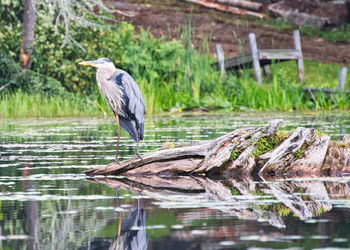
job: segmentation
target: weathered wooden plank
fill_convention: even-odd
[[[254,68],[255,73],[257,82],[260,83],[262,82],[261,69],[260,67],[259,54],[257,47],[255,35],[254,33],[250,33],[249,36],[249,43],[252,55]]]
[[[293,37],[295,50],[299,52],[299,57],[297,60],[298,75],[299,77],[300,82],[304,82],[304,72],[303,59],[301,43],[300,39],[300,35],[299,30],[294,30],[293,33]]]
[[[300,54],[298,51],[294,50],[284,49],[286,50],[271,50],[265,49],[267,50],[260,50],[258,51],[259,57],[259,59],[264,60],[264,59],[277,60],[297,60],[300,58]]]
[[[252,66],[253,59],[251,54],[245,54],[229,59],[225,60],[225,69],[228,70],[233,68],[237,69],[245,66],[250,67]]]
[[[346,79],[347,69],[346,67],[342,66],[340,69],[338,81],[338,90],[343,93],[344,91],[344,87]]]
[[[225,73],[225,63],[224,54],[221,44],[216,44],[216,50],[218,62],[218,68],[220,69],[221,73],[221,77],[224,77]]]
[[[336,95],[341,92],[338,88],[321,88],[311,87],[308,87],[304,88],[304,90],[307,95],[311,100],[315,100],[319,95],[326,95],[327,98],[330,98],[334,95]],[[346,93],[346,94],[350,93],[350,90],[343,90],[342,93]]]
[[[271,72],[270,73],[270,69],[268,65],[268,64],[264,65],[263,66],[263,70],[265,75],[269,75]]]

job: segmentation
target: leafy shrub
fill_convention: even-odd
[[[28,93],[40,94],[53,96],[56,95],[62,95],[67,94],[65,90],[62,86],[60,82],[53,78],[45,76],[35,72],[29,70],[24,74],[19,64],[14,61],[11,57],[5,54],[0,54],[0,87],[4,87],[4,92],[10,92],[15,90],[20,89]]]

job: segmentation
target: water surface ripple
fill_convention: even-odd
[[[86,178],[81,171],[93,167],[103,167],[114,159],[116,139],[116,125],[112,118],[61,118],[57,119],[22,119],[0,120],[0,249],[199,249],[326,248],[346,248],[350,246],[350,176],[313,178],[265,179],[255,179],[251,177],[239,177],[226,180],[213,180],[202,177],[163,178],[157,177],[138,177]],[[167,141],[176,145],[193,143],[214,138],[235,129],[254,125],[260,126],[275,118],[284,118],[284,129],[291,130],[299,126],[316,128],[321,132],[330,134],[333,140],[340,140],[350,133],[350,115],[346,113],[198,113],[165,115],[150,117],[146,120],[145,137],[140,148],[142,154],[158,148]],[[120,156],[123,160],[134,156],[136,144],[124,131],[121,136]]]

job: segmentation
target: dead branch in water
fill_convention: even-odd
[[[311,128],[298,127],[295,131],[290,133],[278,130],[282,120],[274,120],[264,127],[250,127],[238,129],[215,139],[192,145],[180,146],[173,148],[163,148],[146,154],[142,159],[134,158],[117,163],[113,162],[105,167],[91,169],[83,172],[87,175],[157,175],[162,174],[171,175],[230,174],[244,173],[275,174],[290,174],[344,172],[350,172],[350,147],[348,142],[331,142],[329,135],[321,135]]]

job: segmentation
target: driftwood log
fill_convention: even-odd
[[[86,170],[84,173],[91,176],[96,175],[164,175],[168,176],[185,175],[225,175],[248,174],[259,175],[272,174],[276,175],[313,174],[332,174],[350,172],[350,148],[349,139],[339,142],[331,141],[329,135],[323,135],[311,128],[298,127],[292,132],[278,130],[283,120],[274,120],[264,127],[250,127],[238,129],[215,139],[192,145],[163,148],[151,152],[143,156],[143,160],[135,158],[117,163],[113,162],[105,167]]]
[[[248,15],[257,17],[261,19],[269,17],[264,13],[259,13],[254,11],[250,11],[245,9],[240,8],[229,5],[222,4],[218,2],[213,2],[206,0],[182,0],[184,1],[200,5],[204,7],[214,9],[223,12],[239,15]]]
[[[214,2],[240,8],[247,9],[255,11],[262,11],[264,6],[263,5],[262,3],[254,2],[246,0],[214,0]]]

